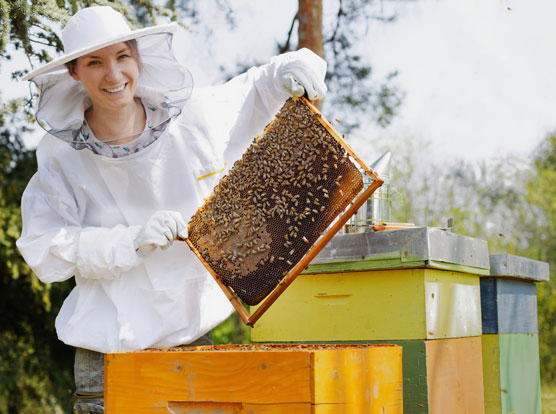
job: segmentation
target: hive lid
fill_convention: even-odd
[[[514,278],[523,279],[540,282],[549,280],[549,267],[548,263],[510,254],[497,254],[495,255],[490,255],[490,275],[492,276]]]
[[[457,234],[436,228],[428,227],[415,227],[406,229],[336,235],[331,241],[315,258],[304,273],[326,273],[350,271],[379,270],[402,268],[417,268],[422,267],[452,270],[481,275],[490,275],[490,268],[487,241]]]

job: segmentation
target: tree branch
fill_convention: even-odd
[[[297,12],[292,20],[292,21],[287,37],[286,41],[283,45],[279,45],[279,54],[284,53],[290,50],[290,44],[291,38],[295,24],[295,23],[298,19],[298,14]]]

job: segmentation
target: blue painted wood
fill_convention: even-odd
[[[508,279],[502,279],[498,278],[497,283],[498,325],[498,330],[500,334],[513,333],[538,333],[537,304],[536,285],[532,282]]]
[[[527,281],[490,277],[480,279],[481,298],[482,330],[483,334],[534,333],[538,333],[537,300],[535,283]]]
[[[480,279],[481,308],[482,322],[482,330],[483,334],[494,334],[498,333],[498,317],[497,294],[497,287],[496,278],[490,277]]]

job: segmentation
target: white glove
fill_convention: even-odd
[[[134,241],[137,254],[142,257],[146,257],[153,253],[157,246],[163,249],[168,248],[178,236],[185,240],[188,236],[187,226],[181,214],[175,211],[157,211],[149,218],[146,224],[142,227]]]
[[[277,76],[281,86],[289,93],[293,96],[303,96],[306,91],[309,100],[323,99],[328,91],[324,81],[326,73],[327,65],[325,61],[309,49],[304,48],[295,52],[291,52],[284,55],[286,62],[277,69]]]

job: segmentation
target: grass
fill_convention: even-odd
[[[542,384],[541,390],[542,406],[542,414],[556,414],[556,384]]]

